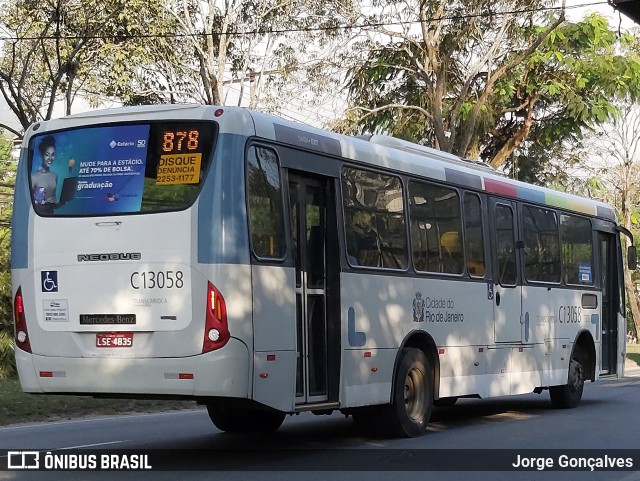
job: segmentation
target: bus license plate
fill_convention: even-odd
[[[128,347],[132,347],[133,343],[133,332],[116,332],[114,333],[96,333],[96,347],[103,348],[111,348]]]

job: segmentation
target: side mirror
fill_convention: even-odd
[[[628,261],[628,268],[631,270],[636,270],[637,268],[637,255],[636,246],[632,245],[628,247],[627,259]]]

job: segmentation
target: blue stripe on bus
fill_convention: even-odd
[[[246,137],[233,134],[219,134],[211,167],[198,201],[198,235],[197,258],[199,263],[208,264],[224,263],[229,264],[250,264],[248,234],[244,193],[244,158]]]
[[[11,265],[12,269],[26,269],[29,265],[28,255],[29,237],[29,219],[31,204],[31,199],[28,188],[26,150],[22,150],[16,178],[15,195],[15,199],[13,207],[12,224],[11,251]]]
[[[591,322],[595,327],[594,331],[596,336],[596,341],[599,341],[600,329],[600,318],[598,314],[592,314],[591,317]]]
[[[348,342],[351,347],[363,347],[366,343],[366,333],[358,331],[356,331],[356,326],[355,311],[353,307],[349,307],[348,312]]]
[[[524,200],[541,204],[545,204],[546,200],[545,193],[521,186],[517,186],[517,194],[518,198]]]

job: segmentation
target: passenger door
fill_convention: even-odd
[[[617,370],[618,348],[618,316],[620,303],[619,288],[620,283],[618,273],[619,262],[617,256],[616,236],[608,233],[598,232],[598,239],[600,254],[600,286],[602,290],[602,331],[601,374],[615,374]]]
[[[291,231],[295,270],[296,322],[296,404],[315,404],[330,401],[337,389],[332,389],[339,377],[339,351],[340,340],[339,316],[332,315],[339,290],[335,288],[338,270],[337,260],[338,256],[336,221],[332,179],[289,171],[289,199]]]
[[[517,227],[516,206],[514,202],[498,199],[491,199],[490,203],[491,221],[492,219],[494,278],[493,284],[494,308],[494,336],[495,342],[522,342],[521,310],[522,296],[522,289],[519,271],[519,256],[516,249]]]

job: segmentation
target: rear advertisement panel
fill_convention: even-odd
[[[136,213],[179,209],[190,205],[196,196],[207,169],[215,135],[215,124],[203,122],[164,122],[160,123],[128,124],[89,127],[34,135],[30,145],[30,184],[33,205],[37,213],[44,216],[75,216]]]

